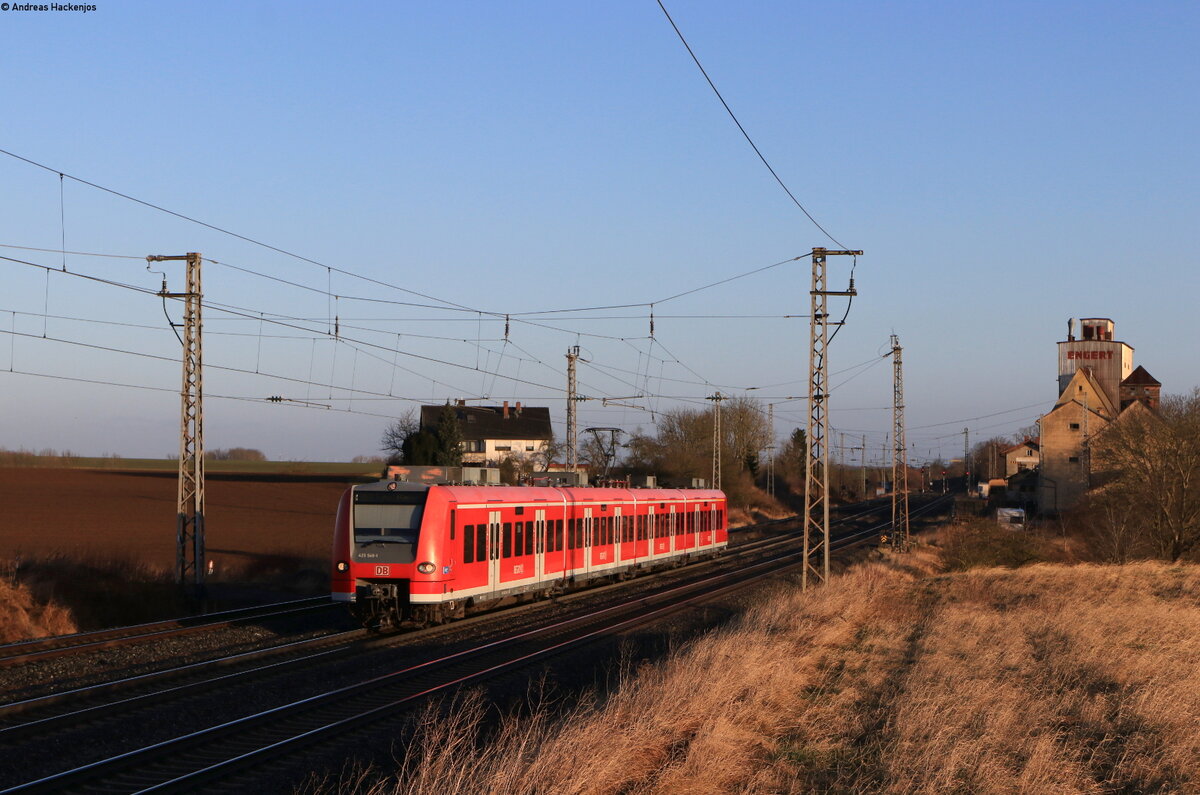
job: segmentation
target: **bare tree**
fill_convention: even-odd
[[[1176,562],[1200,547],[1200,390],[1194,390],[1190,395],[1167,397],[1155,412],[1136,404],[1098,434],[1091,445],[1097,496],[1114,502],[1122,512],[1136,517],[1145,537],[1159,557]]]
[[[1143,534],[1137,511],[1136,500],[1132,500],[1124,488],[1114,486],[1110,488],[1093,492],[1070,516],[1075,532],[1087,539],[1089,548],[1103,561],[1122,564],[1141,556],[1150,551]]]
[[[536,470],[544,473],[549,471],[550,467],[560,458],[565,458],[566,444],[552,436],[529,457],[531,464]]]
[[[419,414],[416,408],[411,408],[386,428],[381,438],[381,450],[387,454],[390,462],[397,463],[406,463],[404,459],[405,444],[410,437],[420,432]]]
[[[1004,478],[1006,474],[1006,466],[1005,451],[1012,446],[1005,437],[993,437],[974,445],[971,451],[972,473],[978,480],[989,480],[995,478]]]
[[[771,442],[771,434],[766,415],[757,400],[745,397],[735,397],[725,401],[721,408],[722,414],[722,430],[725,437],[723,441],[737,470],[748,470],[756,475],[760,454]]]

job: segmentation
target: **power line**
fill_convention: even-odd
[[[0,149],[0,153],[79,183],[146,207],[217,232],[327,270],[388,288],[407,293],[461,309],[470,309],[457,303],[361,275],[284,249],[158,205],[72,175],[4,149]]]
[[[669,13],[661,0],[657,0],[658,4],[682,43],[728,114],[761,161],[791,200],[803,213],[813,225],[840,248],[848,248],[829,233],[799,201],[779,176],[756,145],[721,94]]]
[[[0,248],[5,248],[46,253],[69,254],[75,256],[82,256],[136,260],[145,261],[145,256],[128,255],[79,251],[60,249],[44,248],[0,243]]]

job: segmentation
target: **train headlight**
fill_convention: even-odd
[[[435,565],[431,562],[425,561],[427,562],[422,562],[417,565],[417,571],[424,574],[430,574],[434,573],[436,569]]]
[[[335,567],[338,572],[344,572],[348,571],[349,567],[348,563],[343,560],[337,562]]]

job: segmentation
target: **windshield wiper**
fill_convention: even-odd
[[[373,539],[369,541],[362,541],[356,542],[361,548],[375,544],[410,544],[415,542],[399,539],[393,539],[382,538],[378,539]]]

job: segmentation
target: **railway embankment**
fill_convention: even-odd
[[[631,792],[1200,791],[1200,667],[1200,566],[1145,562],[1120,565],[1033,562],[1048,556],[1070,557],[1048,545],[1004,546],[1012,566],[987,566],[965,554],[964,539],[951,533],[902,555],[878,554],[807,594],[783,588],[742,617],[654,663],[632,664],[618,688],[567,710],[535,707],[494,726],[485,704],[469,695],[426,715],[401,775],[375,769],[312,785],[310,789],[373,792]]]

